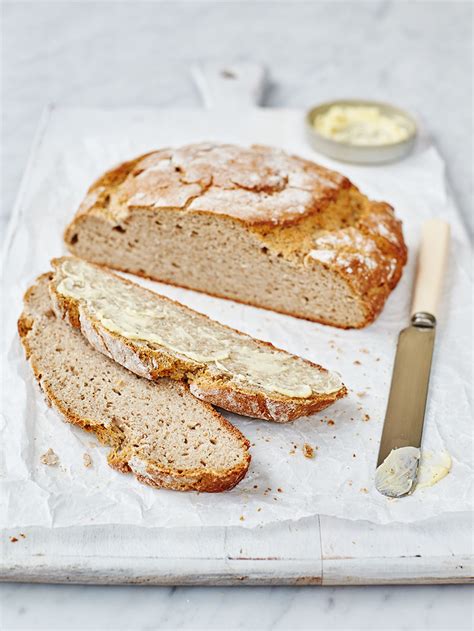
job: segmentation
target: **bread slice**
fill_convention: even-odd
[[[255,146],[249,148],[203,143],[179,148],[158,150],[123,164],[105,174],[91,186],[75,217],[65,232],[65,242],[71,253],[95,263],[146,277],[342,328],[364,327],[375,319],[400,278],[407,254],[400,223],[387,203],[370,201],[345,177],[311,162],[269,147]]]
[[[57,315],[81,330],[92,346],[138,375],[155,381],[167,376],[187,382],[196,397],[230,411],[253,417],[284,422],[321,410],[347,393],[338,375],[315,364],[225,326],[176,302],[147,290],[104,269],[77,258],[65,257],[53,260],[54,277],[50,284],[53,307]]]
[[[250,464],[249,444],[245,437],[209,405],[196,399],[183,384],[169,379],[162,379],[156,384],[137,376],[93,349],[81,334],[56,317],[51,308],[48,286],[53,274],[42,275],[25,294],[24,309],[18,323],[19,334],[36,378],[48,401],[67,421],[95,434],[104,443],[112,447],[108,457],[109,465],[123,472],[133,472],[139,481],[154,487],[185,491],[190,490],[217,492],[232,488],[244,477]]]

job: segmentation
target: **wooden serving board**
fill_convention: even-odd
[[[473,581],[472,532],[472,514],[467,513],[450,513],[445,516],[411,524],[376,525],[365,521],[351,521],[321,515],[292,522],[271,523],[257,528],[233,527],[153,528],[119,525],[58,528],[9,528],[1,532],[0,547],[0,579],[6,581],[115,584],[126,583],[149,584],[202,584],[213,585],[236,584],[312,584],[335,585],[416,583],[457,583]],[[23,182],[15,212],[19,213],[35,168],[40,143],[47,137],[50,123],[46,122],[40,129]],[[253,79],[246,88],[259,92]]]
[[[473,582],[474,570],[472,556],[472,520],[469,514],[457,513],[441,518],[408,525],[396,524],[379,526],[366,522],[342,520],[323,516],[291,522],[275,523],[259,528],[249,529],[241,527],[160,529],[123,526],[92,526],[79,528],[49,529],[43,528],[17,529],[1,532],[1,580],[28,582],[116,584],[124,583],[173,585],[190,584],[216,585],[249,584],[311,584],[334,585],[453,583]]]

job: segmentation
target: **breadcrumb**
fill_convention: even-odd
[[[329,419],[327,422],[328,425],[331,426],[335,425],[335,423],[333,419]]]
[[[91,457],[88,453],[84,453],[83,456],[83,463],[86,468],[88,468],[92,467],[92,461]]]
[[[18,541],[19,540],[15,537],[13,536],[11,537],[10,538],[10,542],[14,543]]]
[[[49,448],[41,457],[40,459],[42,464],[44,464],[48,466],[57,466],[59,463],[59,458],[52,448]]]
[[[303,454],[306,458],[310,459],[314,458],[314,450],[312,446],[307,443],[304,443],[303,448]]]

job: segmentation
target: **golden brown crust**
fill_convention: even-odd
[[[306,398],[293,398],[276,393],[263,393],[247,389],[242,386],[229,385],[212,376],[207,370],[201,369],[197,372],[195,364],[156,349],[137,346],[134,342],[119,334],[107,330],[98,322],[87,316],[81,317],[80,304],[75,300],[58,293],[55,278],[50,283],[50,291],[53,307],[57,315],[82,332],[94,347],[117,361],[114,350],[114,343],[118,343],[120,350],[120,363],[137,374],[156,381],[164,376],[187,382],[193,394],[200,399],[217,405],[229,411],[239,414],[279,422],[288,422],[300,417],[309,415],[330,405],[347,394],[347,389],[343,384],[337,392],[327,394],[313,394]],[[160,300],[174,304],[191,313],[196,313],[182,304],[167,297],[159,295]],[[67,257],[63,257],[51,260],[53,268],[58,270]],[[136,284],[107,270],[110,275],[131,286]],[[316,369],[326,371],[323,367],[308,360],[302,360]],[[269,342],[259,341],[259,343],[269,348],[279,350]],[[225,329],[242,334],[236,329],[220,324]],[[156,297],[156,293],[143,287],[142,290]],[[200,316],[212,321],[208,316],[200,313]]]
[[[226,431],[232,433],[241,443],[246,453],[244,462],[237,466],[224,471],[193,469],[176,470],[154,462],[147,462],[145,475],[135,474],[139,481],[154,487],[180,491],[221,492],[229,490],[238,484],[247,473],[251,458],[248,452],[250,443],[242,433],[208,404],[203,402],[206,408]],[[124,473],[132,472],[128,462],[131,456],[129,447],[123,448],[123,438],[121,430],[115,425],[107,426],[92,422],[77,415],[57,397],[54,391],[43,378],[30,348],[28,337],[35,323],[35,317],[25,310],[18,319],[17,326],[21,341],[37,382],[49,405],[57,410],[66,422],[79,426],[84,430],[95,434],[101,443],[113,447],[108,456],[110,466]],[[49,272],[38,277],[36,283],[25,292],[23,304],[27,305],[38,283],[52,280],[53,274]],[[50,317],[55,317],[52,311]]]

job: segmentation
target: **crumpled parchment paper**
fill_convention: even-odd
[[[305,143],[300,110],[250,110],[231,120],[221,111],[54,109],[34,151],[7,241],[3,288],[2,484],[0,520],[4,526],[63,526],[97,524],[138,524],[149,527],[178,525],[249,526],[319,514],[383,523],[420,521],[447,512],[468,510],[472,496],[472,372],[470,246],[445,180],[445,164],[436,149],[425,139],[419,142],[414,155],[401,162],[374,168],[337,164],[311,151]],[[343,331],[165,285],[136,280],[222,322],[340,372],[351,394],[320,414],[284,426],[226,414],[251,441],[252,463],[247,477],[234,490],[221,494],[180,493],[143,487],[132,475],[118,474],[106,465],[107,449],[82,430],[63,423],[55,412],[47,407],[33,377],[16,333],[16,320],[21,310],[22,294],[37,275],[49,269],[49,259],[64,252],[61,234],[89,184],[106,168],[150,149],[204,140],[273,144],[345,172],[368,196],[390,202],[403,222],[410,258],[401,281],[376,323],[363,330]],[[442,299],[424,436],[424,450],[449,452],[453,461],[451,473],[436,485],[399,500],[390,500],[377,493],[373,486],[375,467],[398,332],[407,324],[413,276],[421,223],[435,214],[448,220],[452,227],[452,246]],[[60,459],[56,467],[41,464],[41,456],[51,447]],[[304,457],[304,444],[314,448],[314,458]],[[83,454],[89,454],[93,466],[84,467]]]

